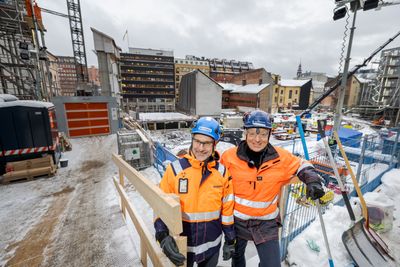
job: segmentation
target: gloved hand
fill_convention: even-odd
[[[233,254],[235,251],[235,245],[236,241],[234,240],[230,241],[225,241],[223,247],[223,260],[226,261],[232,258]]]
[[[320,198],[325,194],[324,190],[322,186],[319,182],[312,182],[307,184],[306,193],[307,198],[311,198],[312,200],[316,200]]]
[[[162,248],[164,254],[177,266],[182,266],[184,263],[185,259],[186,259],[184,255],[180,253],[175,241],[173,237],[169,235],[168,235],[162,239],[160,243],[160,247]]]

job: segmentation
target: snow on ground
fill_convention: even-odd
[[[39,265],[46,266],[124,266],[128,265],[139,266],[139,237],[132,231],[133,226],[123,220],[119,207],[118,196],[111,179],[117,172],[115,165],[111,160],[111,153],[117,150],[116,135],[76,139],[71,140],[74,149],[63,156],[69,159],[69,166],[58,170],[56,176],[0,186],[0,266],[18,263],[27,266]],[[298,266],[327,266],[327,259],[318,219],[289,245],[288,263]],[[393,216],[393,229],[382,235],[391,247],[395,255],[400,255],[400,230],[399,187],[400,171],[396,169],[382,177],[383,185],[378,188],[375,195],[365,195],[366,199],[377,201],[387,195],[395,204]],[[350,222],[345,208],[332,206],[324,216],[333,255],[335,266],[346,266],[352,263],[340,239],[341,233],[349,227]],[[155,131],[151,133],[155,140],[163,143],[175,153],[190,146],[190,131]],[[153,215],[151,209],[131,184],[127,183],[126,188],[131,201],[138,209],[149,229],[153,233]],[[249,243],[246,253],[249,266],[258,266],[258,260],[254,244]],[[162,179],[154,167],[150,167],[140,172],[147,178],[156,184]],[[301,141],[296,140],[295,147],[289,142],[284,147],[290,151],[302,153]],[[217,150],[221,153],[233,145],[221,141],[217,146]],[[312,251],[307,245],[307,240],[316,242],[320,249],[319,253]],[[307,138],[308,147],[318,147],[314,135]],[[385,166],[375,165],[370,171],[370,177],[381,171]],[[230,266],[230,262],[220,261],[219,266]],[[279,144],[280,141],[271,140],[272,143]]]
[[[71,152],[64,153],[64,157],[69,159],[69,164],[67,168],[60,168],[54,177],[46,178],[38,178],[31,181],[16,182],[5,185],[0,185],[0,266],[103,266],[117,266],[138,265],[138,253],[132,243],[128,234],[128,230],[120,212],[117,194],[112,181],[111,177],[116,174],[116,169],[111,160],[111,152],[116,152],[116,135],[76,139],[71,140],[73,147]]]
[[[311,267],[328,266],[328,258],[323,239],[319,219],[317,218],[312,224],[289,244],[287,261],[290,266]],[[399,241],[400,232],[400,169],[393,169],[385,174],[382,178],[382,185],[375,190],[375,192],[364,194],[368,204],[371,199],[382,206],[387,206],[388,201],[394,204],[393,219],[393,229],[380,235],[388,245],[391,250],[393,255],[397,258],[397,262],[400,262],[400,239]],[[353,266],[350,258],[341,240],[342,233],[350,228],[350,221],[348,213],[345,207],[335,206],[332,205],[323,216],[333,260],[335,266]],[[319,248],[319,252],[312,250],[307,242],[314,242]]]

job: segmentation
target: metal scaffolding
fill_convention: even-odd
[[[88,80],[87,63],[85,45],[82,20],[80,5],[80,0],[67,0],[68,15],[69,19],[70,26],[71,36],[76,67],[76,71],[78,82],[86,83]]]
[[[374,63],[379,64],[376,72],[373,78],[369,80],[369,82],[362,84],[361,93],[359,103],[359,105],[351,110],[352,113],[358,113],[364,117],[373,120],[377,120],[380,118],[391,122],[390,125],[397,126],[400,122],[400,47],[383,50],[379,61]]]
[[[15,95],[21,99],[38,99],[38,93],[35,89],[37,77],[36,78],[37,62],[32,58],[25,60],[20,57],[20,48],[27,44],[27,47],[33,47],[33,37],[31,29],[26,20],[25,0],[8,0],[0,2],[0,93],[11,94]]]

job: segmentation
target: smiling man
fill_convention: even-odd
[[[232,266],[241,267],[246,266],[245,257],[245,251],[248,241],[254,241],[257,249],[261,267],[281,267],[278,234],[278,230],[281,225],[278,205],[281,189],[296,174],[307,186],[307,196],[315,200],[324,195],[320,177],[316,172],[313,165],[293,155],[289,152],[279,147],[272,146],[269,142],[272,125],[269,114],[263,111],[257,110],[244,115],[245,140],[236,147],[227,150],[222,156],[221,162],[227,167],[232,176],[235,199],[234,214],[235,228],[237,236],[237,241],[232,261]]]
[[[179,196],[181,205],[183,225],[183,235],[187,237],[188,245],[187,266],[193,266],[195,261],[201,267],[213,267],[217,266],[222,237],[224,232],[225,240],[223,248],[223,259],[227,260],[231,258],[234,251],[235,235],[233,224],[233,190],[230,176],[224,166],[218,162],[220,156],[214,149],[221,135],[221,129],[219,123],[211,117],[203,117],[198,120],[192,129],[192,142],[188,154],[182,155],[180,159],[172,163],[168,166],[160,184],[161,189],[167,193],[173,193]],[[175,241],[169,234],[168,228],[158,217],[155,222],[156,238],[168,258],[176,265],[183,265],[185,258],[178,250]]]

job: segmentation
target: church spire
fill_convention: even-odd
[[[297,72],[297,78],[299,78],[301,76],[302,72],[301,59],[300,61]]]

